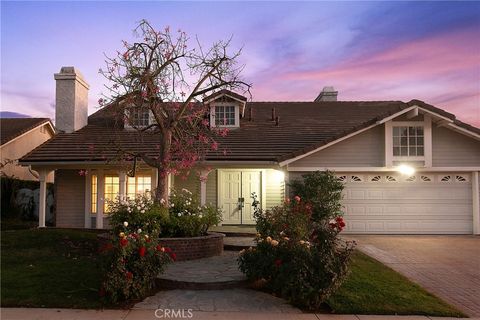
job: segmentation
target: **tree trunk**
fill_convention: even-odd
[[[155,200],[154,198],[155,203],[161,203],[163,198],[165,202],[165,204],[168,204],[169,191],[168,188],[168,172],[162,168],[157,168],[158,172],[157,187],[156,185],[155,196]]]
[[[169,189],[168,182],[168,177],[169,173],[165,165],[166,162],[170,155],[171,149],[172,137],[172,133],[171,129],[167,129],[162,135],[161,140],[161,148],[159,156],[157,169],[158,171],[158,176],[156,189],[155,193],[155,197],[154,201],[159,204],[163,199],[168,206]]]

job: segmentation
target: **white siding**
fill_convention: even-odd
[[[432,131],[432,155],[433,167],[450,167],[473,166],[480,166],[480,142],[444,127],[439,127],[433,126]]]
[[[209,204],[217,205],[218,204],[217,197],[217,170],[214,170],[209,173],[206,185],[206,204],[211,203]]]
[[[354,136],[313,154],[303,158],[290,164],[293,167],[356,167],[360,166],[371,167],[379,167],[384,165],[384,126],[380,125]]]

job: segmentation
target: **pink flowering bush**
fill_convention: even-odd
[[[341,216],[340,207],[341,192],[343,188],[342,184],[335,179],[334,175],[328,172],[318,172],[303,176],[305,181],[292,184],[292,190],[296,196],[291,200],[287,199],[283,205],[264,211],[257,208],[255,214],[257,225],[256,248],[252,248],[242,251],[239,257],[239,268],[251,281],[264,283],[266,288],[288,300],[294,305],[311,310],[318,309],[323,302],[338,288],[348,273],[348,266],[355,244],[341,240],[338,236],[345,226],[345,222]],[[328,202],[318,202],[318,199],[328,199]],[[320,181],[325,184],[314,186]]]

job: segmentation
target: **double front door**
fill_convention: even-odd
[[[262,189],[263,170],[228,170],[219,170],[218,181],[218,195],[219,205],[223,210],[223,224],[255,224],[253,203],[252,192],[258,196],[259,205],[261,208],[263,194]]]

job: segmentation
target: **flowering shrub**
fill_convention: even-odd
[[[187,189],[183,189],[179,191],[173,190],[172,189],[169,200],[169,215],[162,221],[161,230],[161,237],[192,237],[205,235],[210,227],[221,222],[221,210],[212,205],[200,205],[199,198]]]
[[[163,206],[154,204],[150,197],[138,195],[136,199],[122,199],[118,198],[114,201],[110,201],[108,204],[110,215],[110,223],[112,227],[113,234],[117,235],[121,232],[127,232],[130,234],[136,233],[139,229],[145,233],[157,238],[161,231],[162,220],[165,220],[168,216],[168,209]],[[123,225],[125,221],[129,225]]]
[[[162,272],[167,264],[176,258],[174,253],[168,248],[164,248],[159,241],[159,235],[161,231],[161,222],[168,214],[168,209],[163,206],[157,205],[147,196],[139,196],[135,199],[117,199],[108,203],[110,215],[110,222],[112,229],[111,242],[107,243],[101,250],[104,255],[104,272],[105,276],[100,294],[112,302],[143,298],[148,295],[155,283],[155,278]]]
[[[241,252],[239,259],[240,270],[252,281],[260,281],[265,283],[266,288],[280,295],[295,305],[311,310],[318,309],[321,303],[327,299],[339,286],[345,278],[348,272],[348,265],[355,243],[339,240],[338,235],[346,225],[339,213],[340,203],[336,193],[343,187],[336,179],[332,179],[332,173],[321,173],[317,172],[305,176],[304,182],[296,182],[292,189],[295,193],[301,189],[314,190],[319,192],[310,192],[305,194],[314,198],[303,198],[297,194],[292,200],[287,199],[284,204],[266,211],[262,211],[257,207],[255,211],[255,217],[257,221],[257,235],[255,239],[257,246]],[[329,199],[329,203],[320,203],[316,199]],[[310,185],[320,182],[329,184],[320,186]]]

